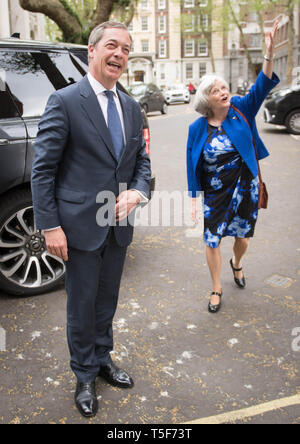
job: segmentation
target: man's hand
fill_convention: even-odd
[[[68,260],[68,253],[67,240],[64,232],[60,227],[49,231],[45,231],[44,233],[47,249],[49,253],[59,257],[66,261]]]
[[[117,198],[115,207],[116,221],[120,221],[126,218],[140,202],[142,198],[138,192],[134,190],[126,190],[121,193]]]

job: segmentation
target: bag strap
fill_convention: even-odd
[[[253,144],[255,151],[256,158],[258,167],[258,172],[259,180],[261,183],[263,182],[261,172],[260,165],[259,163],[257,150],[255,140],[249,123],[246,117],[238,108],[231,104],[232,109],[238,113],[244,120],[247,124],[251,131]]]

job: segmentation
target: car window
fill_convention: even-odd
[[[128,88],[128,89],[133,96],[137,96],[145,94],[147,87],[144,85],[136,85],[138,86],[133,86]]]
[[[81,79],[85,73],[83,62],[75,55],[71,55],[67,52],[19,51],[4,51],[0,53],[0,63],[2,74],[5,78],[7,88],[23,117],[39,117],[43,113],[49,95],[56,90],[63,88]]]
[[[5,119],[17,117],[20,115],[16,107],[12,97],[7,90],[4,90],[0,89],[0,119]],[[1,77],[1,72],[0,75]]]

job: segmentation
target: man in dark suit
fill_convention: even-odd
[[[71,367],[77,378],[75,397],[76,406],[84,417],[94,416],[99,408],[95,388],[95,379],[99,375],[115,386],[129,388],[133,386],[133,379],[111,361],[110,353],[113,348],[112,322],[116,309],[121,278],[127,247],[132,239],[133,227],[127,223],[127,217],[138,204],[149,199],[151,174],[149,158],[145,151],[140,106],[128,96],[116,89],[116,83],[126,68],[132,40],[126,27],[119,23],[107,22],[96,27],[90,35],[88,50],[89,58],[89,73],[80,82],[52,94],[40,123],[35,146],[35,155],[32,171],[32,188],[36,226],[44,231],[47,247],[49,252],[64,259],[66,266],[67,314],[67,334],[71,360]],[[104,204],[109,211],[104,211],[106,218],[98,218]],[[115,200],[107,203],[105,196],[114,196]]]

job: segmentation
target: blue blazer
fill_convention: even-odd
[[[39,124],[39,130],[35,144],[35,155],[33,163],[31,180],[36,229],[46,229],[62,226],[70,246],[81,250],[92,251],[101,246],[107,235],[110,223],[103,227],[97,224],[96,217],[98,210],[108,202],[97,202],[97,194],[103,191],[112,193],[117,197],[119,193],[119,184],[126,184],[127,189],[137,189],[150,198],[151,171],[149,158],[145,151],[145,142],[143,136],[143,123],[139,104],[122,92],[118,92],[123,112],[126,137],[126,145],[119,161],[116,158],[110,134],[97,98],[89,83],[86,75],[81,81],[55,92],[51,95]],[[128,226],[115,226],[115,235],[119,245],[126,246],[132,241],[133,228],[129,223]]]
[[[254,146],[253,145],[253,136],[255,141],[259,159],[266,158],[269,154],[264,144],[259,136],[256,125],[255,118],[260,108],[268,94],[280,81],[275,73],[271,80],[261,71],[255,83],[248,94],[244,97],[235,96],[231,98],[231,103],[243,113],[249,122],[250,128],[242,117],[237,112],[230,108],[226,119],[223,123],[223,127],[231,141],[242,157],[254,177],[258,176],[258,169]],[[197,197],[202,189],[201,183],[202,169],[202,152],[208,137],[208,133],[207,129],[208,121],[207,117],[201,117],[194,122],[189,128],[187,148],[187,167],[188,189],[190,197]]]

